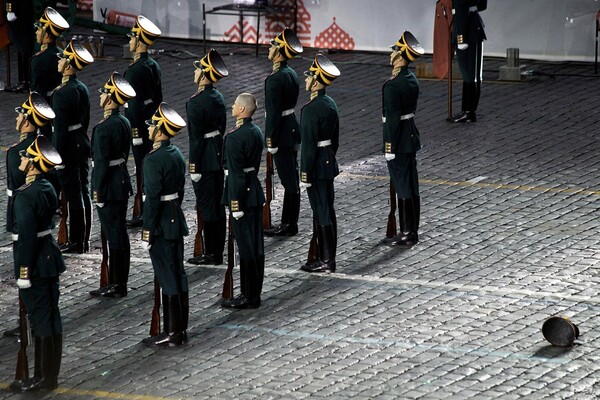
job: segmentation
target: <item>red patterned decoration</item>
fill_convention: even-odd
[[[333,22],[328,28],[316,36],[314,43],[314,47],[319,48],[335,49],[354,50],[355,46],[355,42],[351,36],[337,25],[335,16]]]

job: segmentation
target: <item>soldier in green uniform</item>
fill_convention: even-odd
[[[198,91],[190,98],[186,106],[187,111],[189,142],[189,172],[191,177],[196,199],[196,207],[198,214],[204,225],[204,253],[187,261],[194,264],[222,265],[226,228],[226,218],[221,202],[224,180],[224,174],[221,162],[222,158],[223,138],[226,125],[226,107],[224,97],[214,86],[220,79],[228,75],[228,71],[221,57],[216,50],[212,49],[199,61],[194,62],[195,67],[194,82],[198,84]]]
[[[15,109],[17,113],[16,124],[16,128],[20,135],[19,141],[10,147],[7,152],[6,160],[7,182],[7,205],[6,228],[8,232],[13,232],[13,218],[12,214],[13,208],[13,193],[25,183],[26,176],[24,172],[19,169],[21,162],[20,152],[27,149],[35,140],[38,135],[38,130],[47,125],[50,120],[54,118],[55,114],[43,97],[38,93],[32,91],[22,106]],[[19,336],[19,327],[4,332],[4,336]]]
[[[44,389],[55,389],[58,385],[57,378],[59,373],[62,353],[62,323],[58,305],[59,295],[59,276],[66,268],[60,251],[51,233],[53,223],[52,219],[58,203],[57,196],[52,186],[43,176],[54,166],[61,163],[61,157],[44,136],[40,135],[27,149],[22,151],[22,159],[20,168],[26,175],[26,183],[15,191],[13,207],[13,248],[16,278],[20,296],[26,308],[35,341],[35,361],[34,376],[24,381],[14,381],[11,385],[12,390],[29,391]]]
[[[312,263],[303,265],[301,269],[307,272],[335,272],[336,268],[337,225],[334,207],[334,179],[339,173],[336,155],[339,145],[339,121],[337,107],[333,99],[326,94],[326,88],[340,75],[340,71],[331,61],[321,54],[317,54],[308,72],[306,72],[305,89],[310,92],[310,101],[302,109],[300,126],[302,143],[301,154],[301,181],[300,185],[306,188],[313,215],[314,225],[316,229],[319,259]]]
[[[20,92],[27,91],[30,87],[30,65],[31,57],[34,51],[34,35],[32,30],[32,26],[34,22],[34,13],[33,0],[9,0],[5,1],[6,17],[8,23],[10,42],[15,45],[17,52],[17,60],[18,84],[14,86],[5,88],[6,92]]]
[[[273,71],[265,81],[265,133],[267,150],[272,155],[279,177],[284,188],[284,198],[280,225],[265,230],[264,234],[268,236],[292,236],[298,233],[298,221],[300,206],[300,196],[297,155],[300,142],[300,131],[294,112],[299,93],[299,81],[297,73],[287,64],[288,59],[292,59],[303,51],[302,45],[294,32],[289,28],[285,28],[280,34],[271,41],[268,57],[273,63]]]
[[[391,46],[390,63],[393,69],[391,77],[383,85],[382,94],[383,150],[392,182],[398,198],[398,202],[400,233],[388,243],[395,245],[415,245],[418,240],[418,233],[420,206],[416,153],[420,148],[420,134],[414,123],[414,114],[416,110],[419,93],[419,82],[413,73],[408,70],[408,64],[425,53],[420,44],[410,32],[405,31],[395,44]]]
[[[232,107],[232,115],[236,120],[236,128],[225,136],[223,155],[223,162],[226,173],[226,182],[222,200],[222,204],[228,207],[232,220],[233,235],[239,248],[240,282],[241,293],[236,297],[223,303],[224,307],[237,309],[258,308],[261,303],[261,297],[264,275],[264,242],[262,222],[263,205],[265,201],[265,197],[257,173],[260,167],[263,145],[263,137],[260,128],[252,122],[252,116],[258,107],[255,97],[248,93],[242,93],[236,99]]]
[[[54,121],[54,132],[52,140],[54,146],[61,156],[64,164],[57,167],[58,177],[68,204],[69,234],[68,242],[60,249],[66,253],[82,253],[89,250],[89,238],[91,230],[92,216],[91,200],[89,192],[89,173],[90,141],[87,133],[90,117],[90,105],[88,88],[77,76],[77,72],[94,61],[93,57],[83,45],[71,41],[59,55],[58,70],[63,74],[62,83],[54,92],[52,99],[52,107],[56,114]]]
[[[132,192],[131,182],[126,162],[129,156],[130,149],[131,127],[129,121],[120,113],[120,107],[135,96],[135,92],[129,83],[118,72],[113,72],[108,81],[100,91],[100,105],[104,111],[104,118],[94,127],[92,135],[92,156],[93,162],[92,181],[93,200],[96,204],[102,231],[106,236],[108,244],[108,286],[90,292],[91,296],[112,297],[126,297],[130,263],[130,243],[126,225],[127,201]]]
[[[182,117],[171,107],[163,101],[149,122],[149,137],[153,143],[153,149],[145,158],[143,164],[144,188],[144,212],[142,238],[142,246],[149,250],[155,274],[162,292],[164,331],[158,335],[143,340],[144,344],[154,346],[178,346],[187,340],[187,327],[189,312],[188,280],[183,264],[184,244],[183,237],[188,234],[188,228],[181,208],[184,192],[186,168],[185,160],[180,150],[169,141],[186,125]]]
[[[152,116],[163,99],[160,67],[156,61],[148,55],[148,49],[161,34],[160,29],[144,16],[138,16],[129,36],[129,50],[134,53],[134,62],[128,66],[124,76],[136,92],[136,97],[129,101],[125,109],[125,115],[131,123],[132,131],[132,151],[134,156],[136,180],[136,192],[132,219],[127,221],[128,226],[137,227],[142,226],[142,184],[143,180],[142,171],[142,163],[144,158],[152,148],[152,141],[148,139],[148,128],[144,122]]]
[[[39,92],[49,103],[53,90],[61,84],[62,75],[58,70],[58,61],[56,54],[61,51],[56,44],[56,40],[69,26],[68,22],[55,10],[51,7],[47,7],[37,23],[35,23],[36,31],[36,40],[41,46],[40,51],[33,55],[31,59],[31,90]],[[52,130],[50,125],[46,125],[40,132],[52,140]]]
[[[462,102],[462,111],[448,120],[453,123],[476,122],[476,111],[479,103],[483,64],[483,42],[486,38],[484,25],[478,12],[487,9],[487,0],[453,0],[453,41],[457,47],[456,54],[463,81]]]

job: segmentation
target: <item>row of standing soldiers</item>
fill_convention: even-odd
[[[123,75],[113,72],[99,93],[104,117],[93,129],[90,141],[87,135],[90,105],[88,89],[76,75],[95,60],[80,43],[71,42],[61,51],[55,41],[69,26],[62,16],[49,6],[37,24],[36,38],[43,48],[31,61],[32,75],[47,73],[46,87],[35,88],[17,112],[17,129],[21,134],[20,142],[9,149],[7,156],[9,201],[7,227],[14,235],[15,275],[36,342],[36,366],[33,378],[13,381],[13,389],[25,391],[56,388],[62,350],[62,330],[58,301],[58,276],[66,269],[61,253],[88,252],[93,199],[98,213],[107,271],[99,289],[89,292],[93,296],[110,298],[126,296],[130,259],[130,244],[126,226],[142,225],[142,246],[149,251],[163,307],[163,330],[142,341],[150,346],[177,346],[188,341],[189,291],[184,265],[184,237],[189,231],[181,208],[187,168],[195,193],[202,252],[187,261],[197,264],[219,265],[223,262],[227,217],[230,222],[230,245],[235,241],[239,251],[228,249],[229,258],[239,252],[240,294],[224,296],[223,307],[237,309],[260,307],[265,264],[263,235],[294,236],[298,231],[301,187],[305,187],[313,214],[313,236],[308,261],[301,267],[302,271],[335,273],[337,238],[333,180],[339,173],[336,157],[339,141],[339,122],[336,104],[325,90],[341,73],[328,58],[318,53],[305,75],[305,89],[310,92],[310,101],[303,107],[299,124],[294,114],[299,92],[299,77],[286,62],[304,51],[296,35],[289,27],[271,41],[269,56],[274,69],[265,82],[265,135],[251,119],[258,106],[253,94],[241,93],[230,109],[237,126],[225,135],[226,109],[224,97],[214,85],[229,74],[222,57],[214,49],[194,63],[198,90],[186,103],[187,122],[162,99],[161,72],[157,62],[148,56],[148,49],[162,32],[146,17],[138,16],[130,34],[129,47],[136,57]],[[421,145],[414,119],[420,84],[407,66],[425,51],[410,32],[405,32],[391,48],[390,62],[394,71],[382,90],[384,152],[399,205],[400,232],[389,239],[391,245],[415,245],[418,239],[420,203],[415,155]],[[266,226],[263,215],[270,212],[258,175],[265,143],[267,148],[267,179],[273,161],[285,191],[280,225]],[[68,206],[62,210],[69,218],[68,238],[60,247],[51,235],[52,217],[58,204],[57,191]],[[135,159],[137,208],[132,220],[126,221],[128,198],[134,193],[127,167],[130,149]],[[188,125],[190,157],[188,167],[180,150],[170,140]],[[90,155],[93,161],[91,175],[91,197],[88,176]],[[296,159],[301,148],[300,166]]]

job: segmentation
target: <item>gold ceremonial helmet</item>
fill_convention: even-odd
[[[151,119],[146,121],[146,124],[152,126],[156,126],[162,130],[166,134],[171,137],[174,137],[186,124],[182,117],[170,106],[166,103],[162,102]]]
[[[424,54],[424,49],[414,36],[413,34],[408,31],[405,31],[395,44],[390,46],[391,49],[397,51],[405,58],[412,62],[413,61]]]
[[[211,49],[208,54],[198,61],[194,61],[194,66],[198,69],[202,69],[205,75],[212,83],[216,83],[218,81],[222,78],[228,76],[229,73],[222,58],[219,54],[215,49]]]
[[[308,71],[304,72],[305,76],[314,76],[316,80],[326,86],[330,85],[340,74],[339,70],[328,58],[321,54],[317,54],[313,62]]]
[[[270,43],[278,48],[280,53],[287,59],[292,59],[304,51],[301,43],[294,31],[287,27],[280,33],[280,34],[270,41]]]
[[[141,15],[138,15],[135,23],[131,30],[131,32],[126,35],[129,37],[133,37],[137,38],[143,43],[147,45],[152,45],[157,38],[162,34],[161,30],[152,22],[147,18]]]
[[[76,70],[81,71],[86,66],[94,61],[93,57],[87,49],[81,44],[70,41],[68,45],[65,48],[62,53],[57,54],[59,58],[64,58],[69,59],[70,65],[74,67]]]
[[[46,101],[43,96],[36,92],[31,92],[29,96],[21,106],[14,108],[16,112],[26,115],[28,121],[37,127],[40,128],[46,125],[51,120],[55,118],[55,113]]]
[[[22,151],[21,155],[29,158],[38,170],[47,173],[55,166],[62,163],[62,159],[57,150],[52,145],[50,141],[44,135],[38,135],[33,143],[28,147],[26,151]]]
[[[35,27],[39,28],[55,37],[59,37],[62,33],[70,27],[67,21],[63,18],[61,14],[51,7],[47,7],[44,11],[43,15],[40,17],[39,22],[34,23]]]
[[[111,99],[115,102],[120,105],[124,105],[127,101],[136,96],[136,92],[126,79],[122,75],[115,71],[111,75],[109,79],[102,88],[98,89],[100,93],[104,93],[109,94]]]

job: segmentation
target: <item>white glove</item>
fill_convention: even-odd
[[[385,157],[386,161],[390,161],[394,159],[395,159],[395,154],[393,153],[385,153]]]
[[[238,211],[240,212],[233,212],[232,215],[236,220],[238,220],[244,216],[244,212],[242,211]]]
[[[466,43],[461,43],[463,44],[458,44],[457,46],[459,50],[465,50],[470,46]]]
[[[191,173],[190,176],[193,182],[199,182],[201,179],[202,175],[200,174],[195,173]]]
[[[133,138],[132,142],[134,146],[140,145],[143,144],[143,139],[141,138]]]
[[[312,183],[310,183],[300,182],[300,188],[307,188],[312,186]]]
[[[275,154],[278,150],[278,148],[274,148],[271,147],[267,148],[267,151],[272,154]]]
[[[7,20],[10,22],[16,21],[17,17],[14,12],[8,12],[6,16]]]
[[[142,249],[147,251],[151,251],[150,250],[152,246],[149,242],[145,241],[142,241]]]
[[[96,206],[100,208],[103,208],[105,205],[105,203],[96,203]]]
[[[31,281],[28,279],[18,279],[16,283],[20,290],[21,289],[26,289],[31,287]]]

